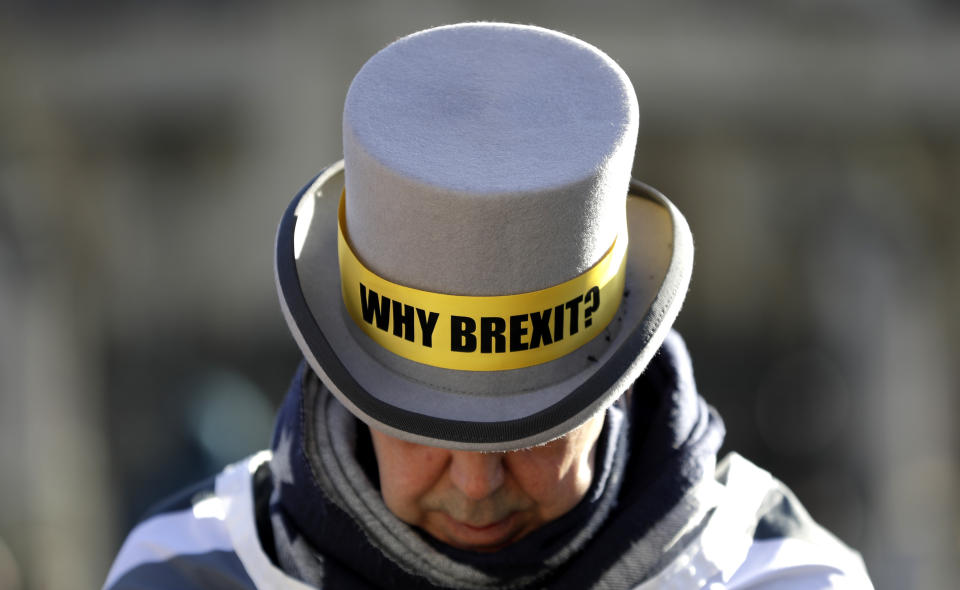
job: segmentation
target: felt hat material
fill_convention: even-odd
[[[436,28],[403,38],[376,54],[357,75],[348,92],[344,112],[344,160],[326,169],[293,200],[279,226],[276,250],[277,285],[285,318],[308,362],[338,399],[361,420],[389,434],[421,444],[472,450],[506,450],[528,447],[561,436],[608,406],[627,389],[662,343],[683,301],[692,268],[692,239],[682,215],[659,192],[629,181],[638,124],[636,97],[624,72],[602,52],[572,37],[531,26],[478,23]],[[352,250],[367,269],[392,282],[435,293],[484,297],[528,293],[576,278],[599,262],[619,238],[627,243],[623,297],[612,320],[572,353],[525,368],[480,371],[443,368],[406,359],[371,340],[345,310],[339,277],[337,247],[338,207],[345,190],[345,222]]]
[[[375,273],[424,290],[473,295],[496,295],[538,290],[576,276],[594,264],[609,247],[623,220],[623,201],[629,181],[638,128],[638,108],[635,93],[625,73],[604,53],[572,37],[535,27],[486,23],[448,26],[420,32],[393,43],[370,59],[354,78],[346,98],[343,117],[347,223],[356,252]]]

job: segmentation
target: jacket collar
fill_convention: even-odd
[[[274,435],[272,468],[276,485],[271,503],[278,554],[284,568],[309,582],[349,573],[336,571],[340,564],[375,587],[378,581],[393,580],[406,587],[520,587],[564,570],[556,579],[571,587],[588,587],[603,570],[616,566],[617,560],[647,533],[667,527],[648,546],[650,556],[666,552],[666,543],[688,523],[676,514],[676,508],[698,482],[712,477],[716,454],[723,437],[723,423],[696,392],[690,361],[682,340],[674,332],[634,386],[628,402],[629,441],[625,424],[617,433],[607,432],[610,469],[604,469],[586,501],[557,521],[499,553],[482,555],[443,548],[423,538],[387,511],[377,491],[355,459],[357,423],[321,386],[318,379],[302,365],[281,410]],[[631,576],[642,580],[650,571],[632,572]],[[317,553],[333,559],[316,560]],[[591,567],[571,567],[580,562]]]

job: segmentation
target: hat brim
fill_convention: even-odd
[[[683,302],[692,272],[693,240],[684,217],[662,194],[640,182],[632,181],[626,207],[629,238],[624,296],[616,318],[590,345],[550,363],[566,369],[556,381],[538,387],[469,391],[470,376],[463,381],[468,385],[457,389],[432,384],[397,372],[370,354],[371,342],[353,324],[344,307],[339,282],[337,247],[337,208],[344,184],[342,160],[324,170],[294,198],[280,221],[275,248],[275,278],[285,319],[305,358],[327,388],[356,416],[379,431],[416,443],[447,448],[484,451],[514,450],[545,443],[569,432],[611,404],[633,383],[662,344]],[[523,384],[525,368],[506,376]]]

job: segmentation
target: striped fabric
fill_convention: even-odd
[[[718,466],[718,485],[712,489],[717,505],[702,527],[664,568],[641,584],[629,580],[631,562],[640,558],[628,552],[596,582],[594,588],[678,588],[741,589],[757,588],[796,589],[829,588],[872,589],[860,558],[812,521],[793,495],[770,475],[734,453]],[[270,459],[266,451],[226,468],[206,491],[195,495],[190,506],[156,514],[133,529],[123,546],[107,578],[104,589],[237,589],[267,588],[301,590],[310,587],[286,575],[271,562],[256,533],[253,474]]]
[[[520,567],[525,541],[539,546],[534,534],[493,555],[500,571],[489,570],[490,560],[473,559],[471,564],[439,553],[387,510],[358,457],[356,429],[330,426],[355,420],[331,399],[342,420],[324,420],[314,411],[325,406],[322,389],[305,366],[301,366],[279,415],[274,447],[230,466],[214,478],[189,489],[135,527],[121,549],[103,587],[108,590],[216,589],[393,588],[415,589],[458,588],[473,590],[547,588],[551,590],[689,588],[770,589],[873,588],[859,556],[814,522],[793,494],[771,475],[735,453],[715,464],[724,431],[721,420],[696,392],[690,360],[680,336],[673,333],[635,384],[629,402],[629,432],[616,452],[625,463],[613,510],[577,549],[532,560],[534,571]],[[336,489],[352,489],[365,502],[352,502]],[[465,569],[476,568],[479,575],[463,576]]]

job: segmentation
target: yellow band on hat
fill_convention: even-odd
[[[357,325],[379,345],[406,359],[440,368],[475,371],[492,371],[523,368],[554,360],[577,349],[602,332],[616,314],[623,295],[627,242],[627,235],[620,235],[602,258],[583,274],[553,287],[520,294],[496,296],[461,296],[425,291],[396,284],[377,275],[363,265],[349,245],[346,229],[344,199],[342,195],[338,215],[338,251],[343,299],[348,312]]]

